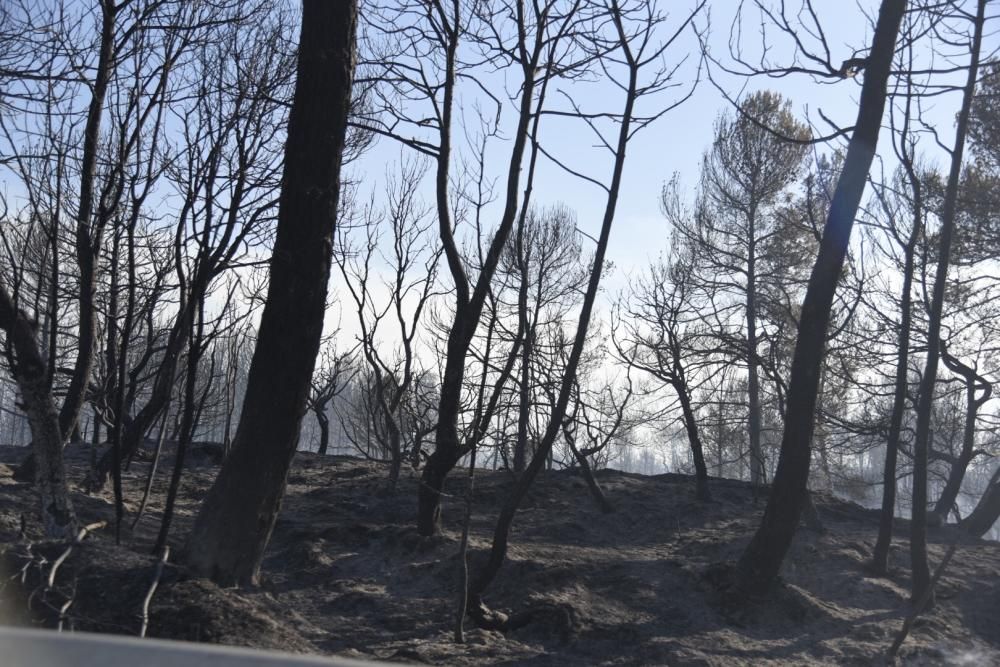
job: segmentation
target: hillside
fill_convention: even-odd
[[[299,453],[290,475],[288,493],[265,566],[265,583],[257,590],[224,590],[204,581],[186,579],[182,569],[168,564],[150,607],[149,635],[394,661],[435,664],[639,665],[873,664],[885,652],[902,622],[908,587],[907,526],[899,522],[890,579],[871,578],[864,569],[877,529],[877,513],[819,494],[815,501],[826,532],[800,530],[785,567],[782,588],[769,600],[734,608],[712,583],[711,565],[736,558],[759,519],[764,503],[754,505],[748,484],[713,479],[714,504],[695,503],[689,478],[679,475],[642,476],[604,469],[597,478],[617,511],[601,514],[579,476],[570,470],[542,474],[515,525],[509,559],[486,599],[496,608],[533,612],[531,622],[508,635],[471,629],[463,647],[451,642],[461,510],[453,497],[445,507],[445,532],[440,538],[422,539],[412,529],[416,478],[406,473],[396,494],[387,493],[381,467],[361,460]],[[87,538],[59,570],[54,591],[43,592],[38,575],[50,566],[24,568],[28,553],[52,559],[64,546],[39,544],[33,493],[10,475],[23,450],[3,446],[0,450],[0,544],[5,568],[0,603],[4,621],[55,624],[60,604],[75,590],[67,618],[78,629],[136,634],[142,598],[153,576],[155,560],[148,552],[158,529],[170,460],[162,461],[149,512],[132,536],[128,531],[149,465],[139,460],[125,476],[128,516],[121,547],[115,547],[110,526]],[[1000,664],[1000,544],[963,537],[939,588],[939,605],[916,624],[901,653],[906,664]],[[511,479],[503,472],[477,476],[472,545],[476,557],[488,548],[494,514]],[[173,534],[175,551],[181,546],[198,501],[217,469],[208,458],[197,458],[186,475]],[[113,520],[111,493],[98,497],[74,494],[82,521]],[[956,536],[948,527],[930,530],[932,565],[937,563]],[[85,477],[88,451],[71,447],[68,456],[73,483]],[[449,491],[461,495],[466,477],[456,474]],[[31,619],[24,611],[33,590]]]

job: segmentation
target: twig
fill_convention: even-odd
[[[90,533],[106,526],[106,522],[102,521],[87,525],[81,528],[75,538],[53,563],[46,581],[44,592],[49,592],[54,588],[55,580],[58,570],[70,555],[74,547],[79,545]],[[75,600],[76,590],[76,582],[74,578],[72,591],[65,602],[59,608],[59,617],[57,631],[61,632],[67,617],[67,611]],[[43,597],[43,603],[48,604]]]
[[[161,556],[155,568],[153,579],[143,600],[141,611],[141,626],[139,632],[139,637],[144,638],[148,629],[149,613],[149,606],[152,598],[157,588],[165,566],[168,560],[170,551],[170,546],[164,546]]]
[[[57,628],[57,632],[62,632],[65,623],[67,619],[67,612],[75,600],[77,589],[77,581],[74,579],[72,590],[66,601],[59,607],[59,619]],[[74,629],[70,623],[70,630]]]
[[[50,590],[53,588],[56,575],[59,568],[62,565],[72,552],[73,548],[79,545],[86,538],[89,533],[107,526],[107,521],[100,521],[85,526],[80,529],[75,539],[70,543],[59,557],[54,562],[48,576],[46,586],[46,590]]]

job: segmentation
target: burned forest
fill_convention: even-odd
[[[731,665],[1000,665],[1000,267],[1000,12],[987,0],[441,0],[7,0],[0,4],[0,663],[17,666],[150,664]]]

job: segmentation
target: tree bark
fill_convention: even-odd
[[[448,338],[445,363],[438,406],[438,420],[435,435],[435,450],[427,460],[418,493],[417,528],[420,535],[433,536],[439,528],[441,495],[445,478],[468,449],[459,438],[458,426],[467,354],[480,319],[502,252],[516,220],[519,208],[518,195],[523,157],[529,136],[528,130],[534,115],[534,128],[537,132],[539,113],[532,113],[533,108],[540,109],[545,96],[545,83],[536,96],[536,71],[539,66],[544,42],[544,30],[539,29],[531,46],[520,42],[526,58],[521,64],[524,77],[519,100],[517,128],[514,133],[508,170],[503,214],[492,240],[472,292],[452,232],[449,186],[450,136],[459,27],[455,24],[448,35],[440,147],[438,152],[437,197],[440,230],[446,259],[456,286],[456,313]]]
[[[993,385],[971,368],[950,355],[942,344],[941,351],[942,359],[948,368],[962,377],[966,385],[966,410],[961,451],[951,464],[948,478],[934,509],[934,513],[940,517],[943,523],[954,506],[960,491],[968,467],[974,457],[976,423],[979,409],[990,399]],[[976,391],[983,389],[983,394],[977,398]]]
[[[979,0],[974,25],[973,43],[961,108],[957,120],[955,144],[952,154],[941,219],[940,244],[928,322],[926,362],[919,389],[916,426],[914,440],[914,462],[911,519],[910,549],[911,563],[911,600],[915,602],[928,595],[928,604],[934,606],[933,590],[929,588],[931,575],[927,559],[926,541],[927,489],[927,473],[930,425],[941,345],[940,335],[943,306],[956,214],[956,205],[971,106],[977,82],[985,12],[986,0]]]
[[[6,332],[7,340],[13,351],[11,370],[20,390],[31,430],[34,459],[34,482],[41,499],[41,513],[46,537],[58,539],[75,539],[76,519],[67,486],[63,458],[63,438],[56,409],[46,382],[46,365],[38,347],[33,325],[16,306],[4,285],[0,283],[0,329]]]
[[[58,416],[62,443],[66,442],[71,436],[78,437],[77,423],[86,399],[86,392],[92,372],[96,342],[95,300],[97,287],[97,273],[101,250],[100,229],[91,230],[94,205],[94,185],[100,129],[107,91],[114,68],[114,35],[117,6],[110,0],[104,0],[99,3],[101,7],[101,30],[97,66],[85,123],[80,169],[79,201],[75,221],[75,252],[79,271],[78,292],[79,312],[77,352],[69,385]],[[34,450],[21,463],[14,477],[21,481],[31,480],[38,475]],[[48,384],[51,394],[51,380]]]
[[[752,208],[749,219],[746,308],[748,383],[748,419],[750,450],[750,467],[751,481],[755,503],[761,485],[764,480],[764,461],[761,443],[761,412],[757,348],[757,313],[755,268],[756,261],[755,212]]]
[[[923,208],[921,186],[911,160],[903,159],[913,190],[914,220],[904,253],[903,283],[901,290],[901,318],[899,326],[894,395],[883,471],[883,492],[879,531],[873,553],[871,568],[874,573],[884,576],[888,571],[888,557],[894,523],[896,499],[896,473],[898,452],[909,385],[908,379],[910,339],[912,326],[912,290],[916,245],[922,233]]]
[[[469,611],[480,624],[487,627],[496,623],[496,619],[482,602],[482,595],[496,577],[506,557],[511,527],[517,511],[534,480],[548,459],[553,445],[562,427],[585,345],[594,304],[600,284],[606,252],[615,216],[638,89],[639,64],[628,47],[620,15],[615,7],[613,18],[622,42],[629,73],[625,100],[614,154],[615,158],[599,236],[572,346],[561,380],[558,397],[553,407],[547,427],[524,473],[519,476],[498,517],[488,560],[477,574],[470,587],[469,596]]]
[[[595,501],[603,513],[613,513],[616,509],[608,500],[594,475],[586,454],[580,451],[575,442],[575,434],[571,428],[565,423],[562,427],[565,440],[578,464],[582,475]]]
[[[100,129],[106,95],[114,66],[115,19],[119,7],[111,0],[102,0],[100,4],[102,13],[100,42],[97,68],[84,132],[78,209],[76,217],[76,252],[79,269],[79,318],[77,355],[67,393],[59,414],[60,431],[67,437],[74,431],[84,402],[93,364],[96,338],[95,310],[94,305],[97,287],[97,272],[100,255],[100,229],[95,230],[96,239],[91,230],[91,221],[94,205],[94,185]]]
[[[707,467],[704,456],[697,425],[696,417],[691,404],[687,389],[686,382],[680,381],[673,385],[682,409],[682,416],[692,453],[696,476],[696,495],[699,500],[706,502],[711,501],[711,494],[709,489]]]
[[[318,454],[327,456],[330,437],[330,430],[329,419],[325,413],[325,406],[314,411],[320,430],[320,441],[318,449]]]
[[[857,120],[834,195],[804,300],[791,371],[781,451],[762,523],[738,562],[736,574],[739,588],[750,595],[766,592],[775,581],[798,525],[807,490],[820,372],[833,299],[846,254],[854,221],[874,156],[886,102],[888,77],[892,66],[897,35],[907,0],[882,0],[865,74]]]
[[[187,544],[186,561],[193,570],[223,585],[258,584],[261,563],[278,514],[310,389],[310,383],[321,340],[340,188],[340,174],[355,63],[356,1],[304,0],[296,82],[290,117],[276,239],[270,266],[270,280],[240,419],[233,446],[196,519]]]

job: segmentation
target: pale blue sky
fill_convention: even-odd
[[[702,82],[691,99],[639,134],[629,147],[628,160],[608,257],[617,267],[605,282],[612,293],[627,282],[628,274],[641,269],[667,245],[668,231],[657,206],[661,185],[677,171],[688,191],[696,186],[701,155],[712,141],[714,120],[730,104],[702,71]],[[818,112],[846,127],[854,123],[861,81],[840,80],[833,84],[817,82],[805,74],[778,79],[761,78],[749,79],[728,75],[713,66],[713,78],[733,97],[764,88],[774,89],[792,100],[794,113],[816,124],[818,134],[831,131]],[[604,205],[604,191],[567,174],[542,158],[533,199],[541,206],[562,202],[576,210],[581,230],[596,235]],[[866,13],[877,12],[877,0],[854,3],[831,0],[814,0],[813,4],[823,24],[833,61],[838,64],[869,44],[871,29]],[[586,127],[561,125],[559,131],[546,130],[543,122],[542,136],[546,148],[571,165],[607,183],[610,163],[608,153],[590,147],[593,143]],[[711,28],[708,41],[714,57],[730,63],[727,41],[737,0],[718,0],[710,3]],[[611,85],[561,82],[562,89],[588,110],[621,108]],[[399,146],[382,139],[355,169],[365,174],[367,183],[373,183],[385,173],[386,164],[399,159]],[[679,72],[678,81],[683,84],[693,78],[700,55],[697,37],[690,30],[672,49],[671,63],[687,55],[689,64]],[[751,54],[758,44],[759,15],[748,11],[744,18],[744,46]],[[505,165],[509,145],[497,143],[490,153],[499,177]],[[776,32],[771,59],[781,63],[788,40]],[[660,4],[679,18],[683,9],[693,4],[687,0],[666,0]],[[891,156],[891,145],[882,141],[879,152]],[[698,19],[699,28],[705,29],[707,14]],[[953,111],[941,116],[946,124]],[[652,103],[661,105],[670,95]],[[501,177],[496,186],[501,190],[504,183]],[[950,128],[941,127],[944,137]]]

